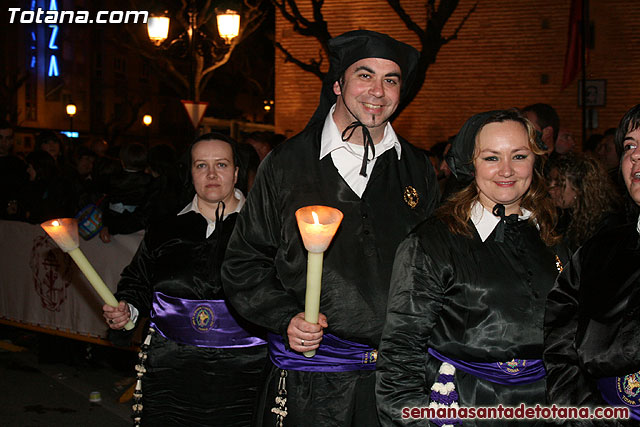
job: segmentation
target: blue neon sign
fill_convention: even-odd
[[[49,42],[49,49],[56,50],[59,48],[56,44],[56,40],[59,28],[58,29],[58,25],[52,25],[54,24],[47,26],[52,29],[52,30]]]
[[[57,60],[55,55],[51,55],[50,60],[48,72],[48,76],[51,77],[58,77],[59,75],[59,71],[57,63]]]
[[[59,48],[57,44],[57,37],[59,29],[58,25],[53,24],[48,26],[52,31],[49,39],[48,48],[51,50],[58,50]],[[48,75],[50,77],[57,77],[60,75],[58,65],[56,54],[52,53],[49,60]],[[50,0],[49,10],[56,11],[58,10],[56,0]]]

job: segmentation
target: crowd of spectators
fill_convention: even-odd
[[[97,138],[81,143],[69,139],[64,135],[48,130],[42,131],[36,137],[33,151],[22,157],[13,153],[14,139],[14,129],[7,121],[0,121],[0,210],[0,219],[22,221],[38,224],[53,218],[73,217],[93,206],[101,213],[102,225],[98,236],[107,244],[113,235],[133,233],[144,229],[154,217],[180,211],[193,197],[193,190],[186,184],[186,174],[191,170],[183,155],[167,144],[160,144],[148,148],[140,143],[128,143],[114,149],[103,139]],[[239,150],[242,164],[238,187],[245,195],[251,187],[259,163],[280,139],[266,132],[255,132],[248,135]],[[117,157],[108,156],[113,151],[118,152]]]
[[[100,238],[107,243],[113,234],[126,234],[143,230],[153,216],[178,211],[194,196],[184,184],[186,167],[179,154],[171,145],[161,144],[149,148],[139,143],[131,143],[120,146],[117,157],[109,157],[109,144],[104,139],[94,138],[83,144],[72,142],[63,135],[46,130],[37,135],[34,150],[22,158],[12,153],[14,130],[7,121],[0,122],[0,218],[38,223],[57,217],[74,217],[88,206],[94,205],[102,212],[103,222]],[[565,236],[565,241],[571,248],[576,248],[602,226],[619,222],[622,212],[619,195],[624,193],[618,173],[619,156],[613,142],[615,129],[592,135],[580,150],[572,133],[560,124],[560,119],[554,108],[547,104],[537,103],[525,107],[521,110],[533,124],[548,149],[545,172],[550,194],[558,209],[557,231]],[[253,132],[245,136],[238,149],[241,164],[237,186],[246,196],[252,185],[259,165],[264,158],[284,138],[267,132]],[[446,141],[436,143],[427,152],[436,171],[443,200],[458,189],[455,179],[451,177],[445,158],[455,134]]]

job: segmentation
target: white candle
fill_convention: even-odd
[[[64,252],[68,252],[79,247],[79,242],[77,224],[76,220],[71,218],[64,218],[60,219],[56,219],[42,223],[41,226],[45,231]]]
[[[308,252],[307,275],[307,281],[305,299],[305,321],[316,324],[318,323],[320,299],[321,293],[321,286],[323,259],[323,252],[319,253]],[[313,357],[317,351],[311,350],[303,353],[307,357]]]
[[[307,206],[296,211],[296,218],[303,241],[305,247],[308,251],[307,274],[307,284],[305,298],[305,320],[311,323],[318,323],[322,276],[323,256],[338,228],[344,215],[340,211],[334,208],[323,206]],[[317,351],[312,350],[302,353],[307,357],[313,357]]]
[[[113,294],[79,248],[77,225],[76,219],[67,218],[44,222],[41,226],[63,251],[68,253],[105,303],[113,307],[118,307],[118,302]],[[127,330],[133,329],[135,325],[130,321],[123,327]]]

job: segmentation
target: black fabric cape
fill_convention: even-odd
[[[431,387],[436,379],[441,362],[428,354],[426,349],[431,348],[450,358],[473,362],[505,362],[514,359],[541,359],[543,348],[543,318],[545,298],[558,273],[555,262],[555,251],[544,244],[535,225],[525,221],[505,225],[504,242],[495,242],[495,230],[483,243],[472,223],[473,238],[454,234],[438,218],[433,218],[422,225],[399,246],[392,275],[387,318],[379,353],[376,388],[379,414],[383,425],[427,425],[426,420],[400,420],[402,407],[428,407]],[[545,403],[545,383],[542,379],[529,385],[507,386],[496,384],[456,370],[455,383],[460,406],[489,406]],[[495,419],[483,425],[505,425]],[[472,420],[465,420],[463,426],[475,425]]]
[[[205,348],[182,344],[166,339],[156,333],[151,341],[145,366],[147,370],[142,380],[143,401],[142,426],[182,426],[186,425],[219,426],[250,426],[260,374],[265,364],[266,346],[227,349]],[[140,312],[141,317],[149,317],[154,292],[186,299],[225,299],[219,272],[226,244],[233,228],[237,214],[231,214],[223,221],[221,233],[217,228],[209,238],[205,238],[206,220],[199,214],[190,212],[183,215],[166,217],[151,226],[129,266],[124,269],[115,298],[132,303]],[[239,316],[235,316],[244,327],[257,335],[256,327],[249,325]]]
[[[228,247],[222,274],[226,294],[239,312],[251,321],[285,337],[288,324],[293,316],[304,311],[307,252],[303,245],[295,219],[295,210],[308,205],[324,205],[334,207],[344,212],[344,219],[324,257],[320,312],[327,316],[329,327],[324,332],[377,348],[384,321],[391,269],[396,247],[415,225],[424,220],[433,211],[439,195],[434,170],[425,153],[401,139],[402,153],[400,161],[394,148],[378,157],[362,198],[357,196],[339,174],[329,155],[319,160],[322,127],[320,123],[308,128],[271,152],[261,164],[253,187],[239,217]],[[290,371],[287,383],[289,392],[287,425],[351,425],[354,394],[358,394],[357,377],[373,377],[371,373],[352,372],[331,374]],[[374,406],[367,416],[376,419],[372,378],[365,379],[365,396]],[[404,199],[404,191],[411,186],[417,191],[418,203],[413,209]],[[266,414],[273,403],[274,386],[272,382],[267,388]],[[305,397],[297,395],[296,382],[309,388]],[[274,421],[265,420],[266,425],[272,425]]]
[[[545,319],[545,346],[544,359],[548,374],[547,378],[549,403],[570,406],[607,406],[596,387],[597,378],[628,375],[640,370],[640,255],[639,238],[635,224],[628,224],[601,232],[585,243],[575,254],[558,279],[548,298]],[[589,422],[575,422],[566,425],[595,425]],[[604,425],[620,425],[609,419]]]

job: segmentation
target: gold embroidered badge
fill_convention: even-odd
[[[377,362],[377,357],[378,353],[377,350],[374,350],[369,352],[365,352],[363,358],[363,364],[372,364]]]
[[[419,201],[419,197],[417,191],[411,186],[407,186],[404,191],[404,199],[405,203],[407,203],[411,209],[413,209],[418,205]]]

